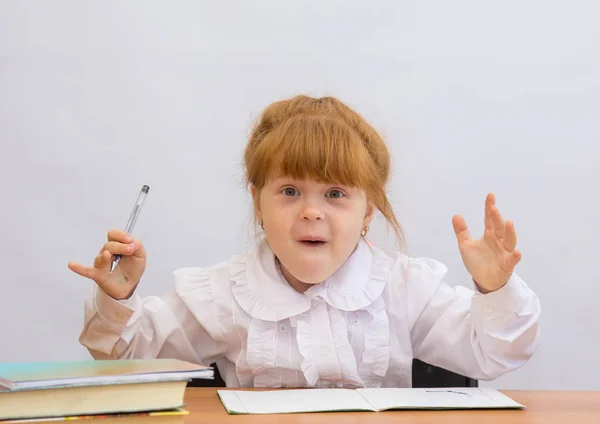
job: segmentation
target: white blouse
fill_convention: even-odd
[[[174,292],[164,297],[134,295],[128,300],[118,302],[96,287],[93,295],[85,304],[85,322],[80,341],[98,359],[171,357],[209,365],[215,361],[228,387],[410,387],[413,357],[478,380],[490,380],[525,364],[539,345],[539,299],[517,275],[513,274],[505,286],[493,293],[483,294],[458,286],[453,288],[442,281],[447,268],[433,259],[408,257],[400,253],[386,253],[361,241],[345,264],[327,280],[300,294],[289,286],[279,271],[273,253],[264,240],[252,254],[234,256],[229,260],[207,268],[185,268],[174,271]]]

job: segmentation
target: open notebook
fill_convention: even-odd
[[[522,409],[526,408],[495,389],[485,388],[373,388],[369,389],[300,389],[267,391],[217,390],[222,403],[229,414],[269,414],[348,411],[379,411],[401,409]]]

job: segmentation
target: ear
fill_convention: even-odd
[[[369,201],[367,205],[365,216],[363,224],[363,228],[369,226],[372,220],[377,209],[373,203]]]
[[[250,190],[252,197],[254,208],[254,212],[257,220],[259,221],[261,220],[260,203],[260,190],[259,190],[253,185],[251,185]]]

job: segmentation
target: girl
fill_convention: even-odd
[[[142,242],[119,230],[108,231],[108,239],[91,267],[70,262],[69,269],[96,282],[93,296],[85,303],[85,324],[79,341],[98,359],[171,357],[204,364],[216,363],[228,387],[411,387],[411,361],[416,358],[475,379],[489,380],[524,365],[539,344],[538,320],[541,308],[537,297],[513,271],[522,256],[516,249],[516,234],[512,222],[503,220],[490,193],[485,201],[485,230],[482,239],[472,239],[464,220],[458,215],[452,220],[462,258],[476,285],[474,291],[461,286],[452,288],[443,281],[447,269],[441,263],[425,258],[411,258],[399,252],[388,254],[364,241],[374,214],[379,209],[402,242],[400,227],[384,191],[389,177],[390,158],[385,144],[373,128],[355,112],[335,98],[298,97],[269,105],[253,130],[244,157],[247,180],[252,195],[256,220],[263,234],[255,250],[207,268],[185,268],[174,271],[174,292],[164,297],[141,297],[134,291],[145,269],[146,255]],[[124,255],[116,271],[109,275],[111,256]]]

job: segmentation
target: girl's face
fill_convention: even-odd
[[[361,232],[371,221],[375,208],[368,201],[364,191],[360,188],[320,183],[313,180],[296,180],[284,177],[269,180],[259,192],[255,187],[251,188],[257,218],[262,220],[267,240],[274,253],[280,261],[282,273],[293,288],[302,293],[313,284],[320,283],[332,275],[346,260],[356,247]]]

